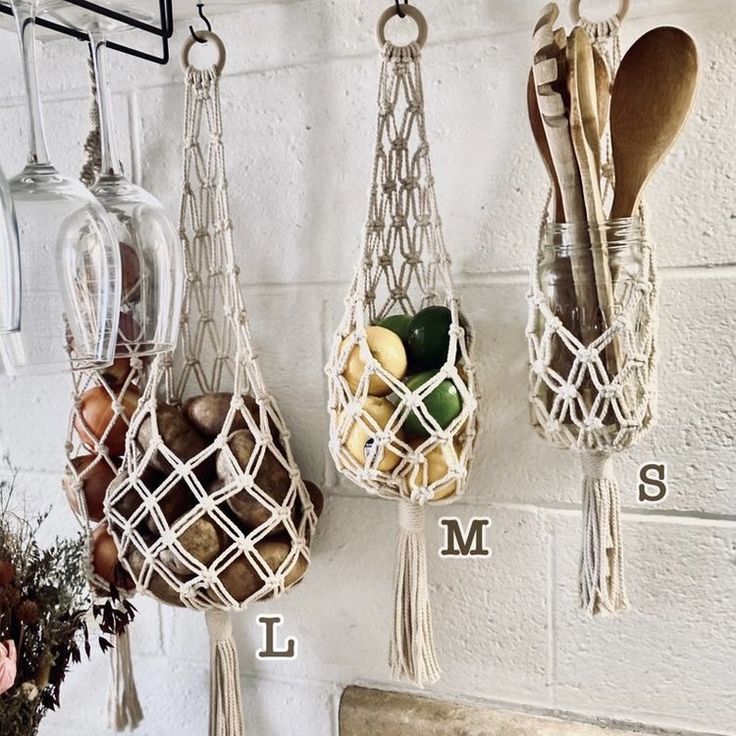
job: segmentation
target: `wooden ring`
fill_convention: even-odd
[[[630,6],[630,0],[619,0],[619,7],[617,12],[615,15],[620,23],[622,23],[629,12]],[[578,23],[581,19],[580,8],[581,0],[571,0],[570,11],[571,17],[574,23]]]
[[[214,66],[217,75],[220,76],[224,68],[227,56],[224,43],[218,35],[210,31],[197,31],[198,35],[216,46],[218,53],[218,58]],[[180,63],[185,73],[190,66],[189,55],[192,48],[197,42],[193,36],[189,35],[184,42],[181,48],[180,57]]]
[[[428,27],[427,22],[423,14],[414,5],[402,5],[401,9],[407,17],[411,17],[415,22],[418,30],[416,41],[420,48],[425,45],[428,37]],[[399,10],[396,5],[392,5],[383,12],[378,21],[376,31],[376,39],[379,49],[383,49],[386,43],[385,29],[386,25],[391,18],[399,15]]]

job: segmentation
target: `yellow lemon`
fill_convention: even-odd
[[[349,429],[344,441],[344,445],[355,459],[363,465],[367,465],[372,456],[372,449],[374,442],[374,432],[367,417],[363,422],[357,417]],[[380,429],[384,428],[389,421],[395,409],[394,405],[386,399],[368,396],[362,404],[363,413],[372,418]],[[400,461],[402,457],[389,449],[384,449],[376,468],[383,472],[391,471]],[[403,440],[404,436],[402,431],[398,429],[395,434],[398,439]]]
[[[409,474],[408,484],[410,492],[417,488],[429,486],[445,477],[449,470],[447,460],[445,456],[445,445],[440,444],[423,453],[425,462],[414,467]],[[431,500],[439,500],[449,497],[457,491],[458,481],[452,480],[439,486],[432,496]],[[420,439],[410,439],[409,444],[415,451],[424,441]],[[459,456],[462,449],[459,443],[455,442],[454,447],[455,453]],[[452,456],[452,449],[447,448],[447,452]]]
[[[403,379],[407,370],[407,354],[401,339],[391,330],[378,326],[369,326],[366,330],[366,338],[368,347],[372,355],[384,370],[399,380]],[[356,344],[352,349],[343,373],[352,392],[355,393],[365,369],[365,364],[360,354],[360,346]],[[368,393],[373,396],[387,396],[393,389],[377,374],[371,374],[369,381]]]

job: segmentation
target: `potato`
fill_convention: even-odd
[[[181,546],[191,555],[203,565],[207,567],[215,560],[222,550],[222,536],[219,528],[209,517],[202,517],[194,522],[184,531],[179,535],[178,540]],[[174,572],[183,576],[192,575],[193,571],[188,564],[182,562],[176,554],[170,550],[164,550],[161,554],[161,560]]]
[[[220,577],[220,581],[233,598],[240,603],[246,600],[259,591],[264,585],[260,575],[245,556],[240,556],[224,570]],[[279,540],[266,540],[256,544],[256,549],[272,571],[276,571],[287,557],[291,549],[289,542]],[[306,572],[307,564],[304,558],[300,557],[286,577],[285,584],[287,588],[298,582]]]
[[[106,461],[95,455],[85,455],[75,458],[71,461],[77,474],[80,478],[90,521],[99,522],[104,518],[104,502],[106,493],[116,476],[116,473]],[[63,484],[69,505],[76,514],[81,514],[75,487],[76,480],[71,468],[66,467]]]
[[[260,489],[274,500],[275,504],[283,504],[291,484],[291,478],[285,467],[268,450],[263,457],[256,476],[256,482]],[[273,513],[245,489],[227,500],[230,508],[248,528],[253,529],[267,522]],[[246,430],[240,430],[231,436],[229,445],[241,468],[245,468],[255,448],[255,443],[251,434]],[[235,478],[229,457],[222,452],[218,454],[217,465],[218,477],[225,482],[229,482]]]
[[[196,498],[189,488],[186,482],[182,481],[177,484],[168,490],[158,503],[159,508],[167,523],[170,527],[182,516],[194,507],[196,503]],[[146,521],[146,525],[149,531],[156,535],[160,534],[158,523],[152,514],[148,514]]]
[[[307,490],[317,518],[321,517],[324,507],[324,495],[318,486],[313,482],[305,480],[304,483]]]
[[[158,429],[164,443],[182,462],[186,462],[201,452],[207,447],[207,443],[191,425],[187,422],[182,413],[178,408],[165,403],[159,403],[156,412]],[[148,415],[141,424],[136,438],[143,452],[147,451],[152,445],[153,437],[152,416]],[[165,473],[170,472],[170,464],[162,454],[157,451],[152,455],[150,463],[155,469]],[[206,473],[209,469],[200,465],[201,472]]]
[[[194,428],[206,437],[213,438],[219,435],[223,427],[232,402],[233,394],[226,392],[220,392],[193,397],[185,402],[183,409],[185,415]],[[248,394],[244,394],[243,399],[247,410],[252,417],[256,425],[260,426],[260,409],[254,398]],[[249,428],[242,413],[237,411],[229,428],[230,433]],[[280,448],[280,436],[273,421],[269,415],[269,427],[276,445]]]
[[[179,595],[159,573],[153,570],[150,575],[147,590],[158,600],[169,605],[181,607],[185,607],[181,600]],[[142,582],[142,573],[145,560],[142,554],[137,549],[132,548],[126,557],[129,566],[136,582]]]

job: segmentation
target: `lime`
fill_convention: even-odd
[[[402,341],[406,342],[409,324],[412,320],[412,315],[404,314],[396,314],[387,317],[379,321],[377,325],[392,331],[401,338]]]
[[[445,379],[430,393],[424,397],[423,403],[426,411],[437,423],[443,430],[460,414],[462,408],[462,399],[455,384],[449,380]],[[402,428],[410,435],[416,437],[427,437],[430,433],[426,430],[420,417],[413,411],[408,414]],[[405,384],[410,390],[415,391],[437,374],[438,370],[431,370],[417,374],[406,379]]]
[[[418,312],[409,323],[406,341],[411,364],[421,369],[439,368],[445,364],[448,354],[450,338],[449,331],[452,323],[451,312],[446,306],[430,306]]]

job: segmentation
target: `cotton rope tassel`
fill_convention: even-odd
[[[396,542],[395,571],[394,629],[390,650],[390,663],[392,675],[395,679],[406,679],[420,687],[437,681],[441,674],[436,656],[428,584],[426,547],[424,528],[424,507],[402,499],[399,503],[399,529]]]
[[[619,487],[613,471],[613,460],[607,452],[590,452],[582,454],[582,463],[584,475],[583,488],[583,533],[580,569],[580,599],[583,610],[592,615],[604,612],[614,614],[626,609],[628,605],[624,583],[624,564]]]
[[[109,675],[107,705],[108,727],[117,732],[136,729],[143,720],[143,711],[138,697],[132,661],[130,638],[127,629],[120,634],[116,635],[113,647],[109,653]],[[79,178],[85,186],[89,187],[96,181],[101,169],[101,147],[100,114],[98,102],[95,70],[92,46],[87,61],[90,85],[89,130],[84,146],[84,159]],[[90,526],[83,490],[83,482],[78,478],[74,487],[84,527],[89,536]],[[91,371],[89,384],[96,380],[101,385],[105,380],[101,377],[93,376]],[[73,443],[68,442],[68,454],[74,451]],[[98,462],[107,463],[107,457],[101,457]],[[88,573],[91,580],[93,573],[90,564]],[[138,363],[131,373],[141,368]],[[118,421],[119,417],[115,415],[113,421]],[[88,536],[88,554],[90,541]]]
[[[116,637],[116,644],[110,655],[110,679],[108,689],[108,727],[117,732],[136,729],[143,719],[143,713],[138,697],[133,671],[129,634],[127,630]]]
[[[210,659],[210,736],[242,736],[245,732],[242,713],[242,703],[237,652],[233,637],[231,615],[228,611],[211,610],[205,613],[210,639],[211,654]]]

